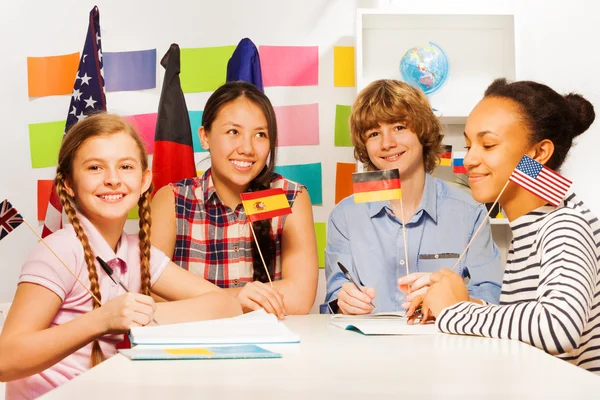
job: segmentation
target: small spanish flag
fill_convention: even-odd
[[[440,156],[440,160],[439,165],[442,166],[451,166],[452,164],[452,146],[450,145],[442,145],[443,149],[443,153]]]
[[[265,219],[268,219],[292,213],[292,211],[283,189],[278,188],[254,192],[242,193],[240,195],[244,209],[249,221],[253,222]]]
[[[358,173],[354,173],[352,177],[353,182],[354,198],[355,203],[372,202],[398,199],[402,198],[400,176],[398,169],[384,170]]]

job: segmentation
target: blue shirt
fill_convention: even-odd
[[[442,268],[451,269],[481,223],[486,222],[456,269],[456,273],[469,278],[468,287],[471,297],[498,304],[503,274],[498,250],[492,238],[490,225],[486,217],[487,211],[483,205],[474,201],[471,196],[449,186],[446,182],[426,174],[424,190],[420,205],[406,226],[409,272],[434,272]],[[404,241],[401,221],[394,214],[389,201],[355,204],[352,195],[339,202],[329,217],[325,255],[327,287],[325,303],[320,306],[321,313],[329,313],[328,303],[337,299],[337,294],[342,285],[348,281],[337,265],[338,260],[347,268],[357,283],[363,286],[373,287],[376,291],[376,297],[373,302],[377,312],[400,311],[404,296],[397,286],[397,279],[406,275]]]

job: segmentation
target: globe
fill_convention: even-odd
[[[413,47],[405,53],[400,62],[400,72],[403,80],[413,86],[419,88],[426,94],[430,94],[440,89],[447,79],[449,71],[449,66],[448,59],[444,51],[440,47],[433,43],[429,42],[426,46]]]

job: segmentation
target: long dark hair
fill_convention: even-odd
[[[276,161],[277,133],[277,127],[274,109],[268,97],[254,85],[243,81],[236,81],[227,83],[217,89],[209,98],[205,106],[202,118],[202,125],[207,133],[210,132],[212,124],[223,106],[241,97],[248,99],[260,108],[264,114],[267,121],[270,150],[268,161],[263,169],[249,184],[248,191],[258,191],[268,189],[273,178]],[[276,253],[275,240],[271,236],[271,219],[266,219],[253,223],[253,228],[258,242],[269,271],[270,277],[274,274]],[[268,278],[263,266],[256,244],[252,240],[253,268],[253,279],[262,282],[268,282]]]
[[[557,170],[562,166],[573,143],[574,138],[586,131],[596,118],[593,105],[581,95],[573,93],[562,95],[545,85],[531,81],[518,81],[509,83],[504,77],[496,80],[485,90],[485,97],[496,97],[509,99],[517,104],[522,118],[530,130],[530,143],[534,144],[546,139],[552,141],[554,145],[554,152],[547,163],[547,167]]]

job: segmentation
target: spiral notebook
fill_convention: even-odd
[[[129,359],[137,361],[158,360],[193,360],[216,359],[244,359],[267,358],[281,358],[280,354],[265,349],[255,345],[235,345],[233,346],[223,346],[191,347],[174,347],[162,348],[155,346],[139,346],[129,349],[120,349],[119,352]]]

